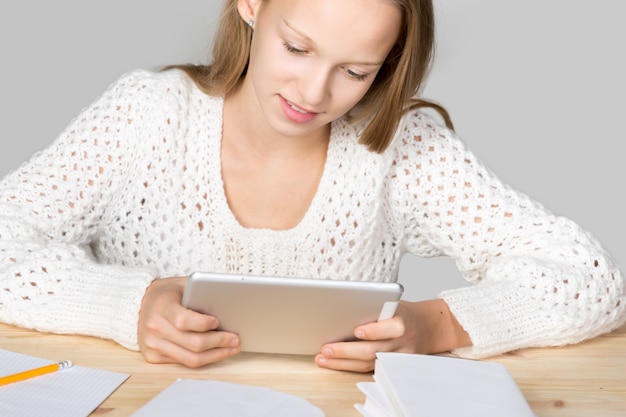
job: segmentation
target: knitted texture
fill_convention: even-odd
[[[129,348],[137,349],[137,321],[142,298],[152,279],[186,275],[195,270],[346,280],[395,281],[403,254],[408,252],[425,257],[446,255],[454,259],[461,273],[472,285],[440,294],[472,339],[474,346],[456,351],[466,357],[481,357],[524,347],[574,343],[615,329],[626,320],[624,277],[596,241],[570,220],[552,215],[536,202],[504,185],[474,157],[454,134],[419,112],[406,115],[388,150],[382,154],[371,153],[358,143],[358,128],[341,119],[333,124],[325,168],[316,193],[306,214],[296,226],[287,230],[243,228],[229,208],[222,183],[220,153],[223,98],[204,95],[181,71],[135,71],[120,78],[93,104],[81,113],[51,145],[0,182],[0,321],[43,331],[84,334],[112,339]]]

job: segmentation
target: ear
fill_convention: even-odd
[[[258,13],[258,10],[263,0],[237,0],[237,7],[240,15],[243,20],[247,23],[255,21]]]

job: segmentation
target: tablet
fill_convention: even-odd
[[[196,311],[213,315],[220,320],[220,329],[239,334],[242,351],[271,353],[312,355],[319,352],[324,343],[352,340],[355,326],[393,317],[404,289],[400,283],[363,282],[228,274],[201,272],[195,272],[189,277],[182,299],[183,306]]]

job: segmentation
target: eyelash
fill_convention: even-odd
[[[348,75],[351,78],[357,81],[363,81],[367,78],[367,74],[359,74],[349,69],[345,68],[344,70]]]
[[[293,46],[286,42],[283,43],[285,44],[283,44],[286,50],[291,53],[297,55],[303,55],[307,53],[307,51],[299,49]]]
[[[297,48],[293,46],[286,42],[282,43],[288,52],[298,56],[304,55],[308,53],[308,51]],[[347,68],[343,68],[349,78],[353,79],[357,81],[363,81],[367,78],[367,74],[359,74]]]

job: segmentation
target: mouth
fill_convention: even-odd
[[[310,122],[315,119],[319,113],[303,108],[288,100],[281,96],[279,96],[280,103],[283,113],[287,119],[294,123],[300,124],[304,124]]]
[[[288,100],[285,99],[286,103],[294,110],[302,114],[307,114],[314,113],[316,112],[309,111],[301,108],[296,105]]]

